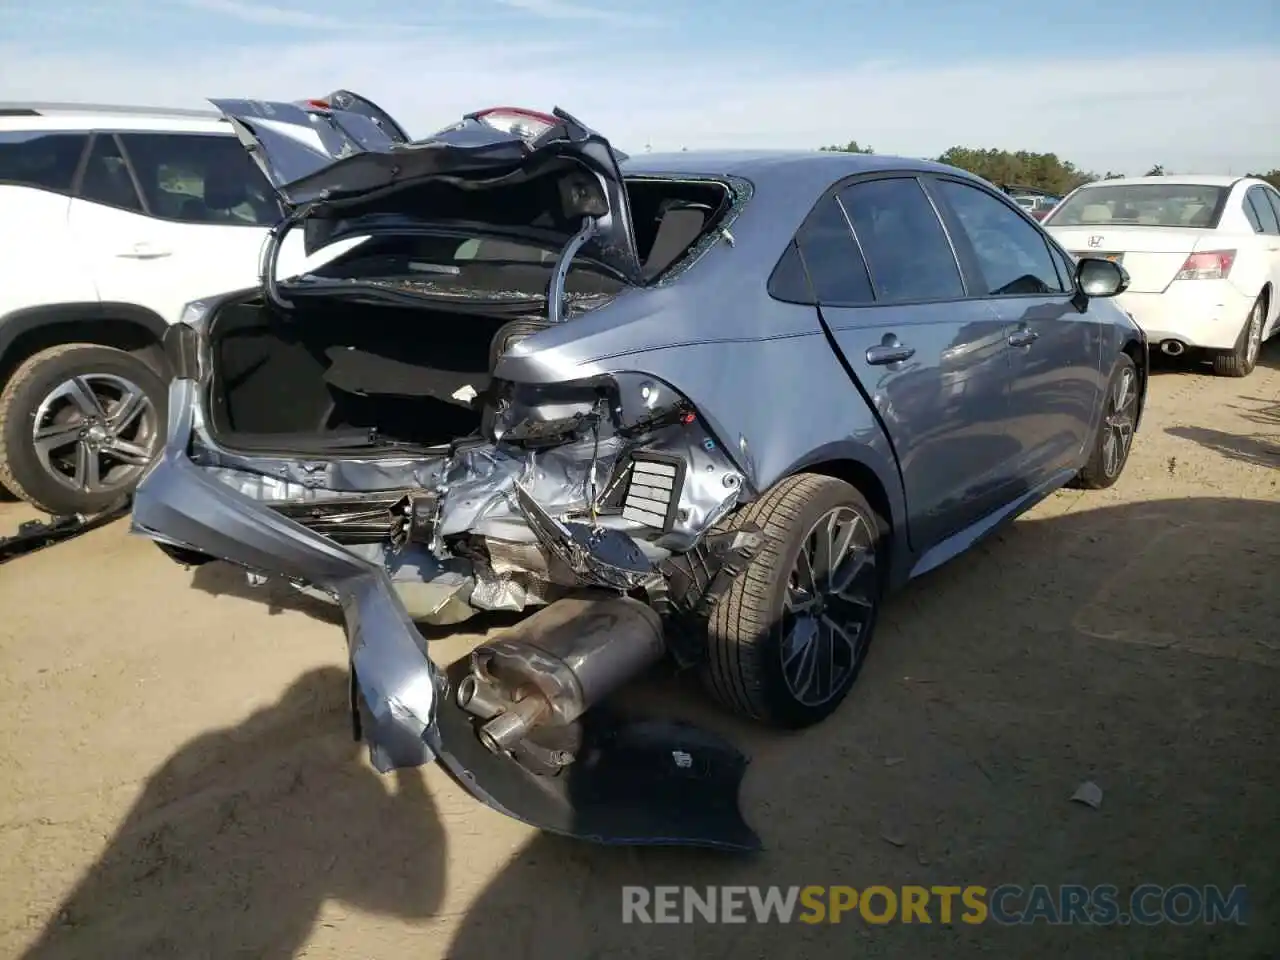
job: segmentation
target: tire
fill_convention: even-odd
[[[0,484],[40,509],[55,515],[98,513],[132,493],[142,473],[163,445],[167,402],[167,386],[149,366],[124,351],[93,344],[63,344],[43,350],[22,362],[0,392]],[[43,431],[53,443],[37,444],[36,430]]]
[[[1138,415],[1139,391],[1138,373],[1134,361],[1126,354],[1120,353],[1109,381],[1102,414],[1089,459],[1070,485],[1075,488],[1096,490],[1108,488],[1117,482],[1127,464],[1135,431],[1134,426]]]
[[[1212,359],[1214,373],[1219,376],[1241,378],[1248,376],[1255,368],[1260,350],[1262,329],[1265,324],[1267,305],[1265,294],[1260,294],[1252,307],[1235,345],[1233,349],[1215,354]]]
[[[857,679],[872,638],[884,589],[883,523],[856,488],[838,479],[814,474],[799,474],[781,481],[759,499],[734,516],[732,525],[753,524],[763,531],[764,544],[716,604],[706,624],[708,654],[701,670],[703,682],[714,699],[735,713],[778,727],[796,730],[820,722],[839,706]],[[847,593],[863,598],[856,604],[827,596],[823,612],[842,622],[841,613],[858,612],[862,619],[854,643],[839,644],[837,635],[825,631],[808,652],[834,651],[826,662],[839,666],[817,696],[803,697],[791,672],[809,663],[804,654],[792,657],[790,669],[784,668],[784,652],[791,657],[801,632],[823,621],[810,613],[783,612],[786,598],[803,599],[791,584],[794,571],[814,528],[823,526],[832,515],[848,518],[863,564]],[[829,648],[821,646],[827,638],[833,643]],[[853,567],[836,564],[848,572]]]

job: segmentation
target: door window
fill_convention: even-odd
[[[840,202],[849,219],[866,262],[877,303],[895,303],[954,299],[966,296],[963,281],[949,240],[931,202],[915,178],[903,177],[855,183],[839,193]]]
[[[269,184],[235,137],[213,134],[157,134],[129,133],[120,135],[151,215],[184,223],[253,226],[272,226],[281,219],[281,209]]]
[[[1280,223],[1277,218],[1276,212],[1268,201],[1262,186],[1252,186],[1246,194],[1246,206],[1252,208],[1258,222],[1254,230],[1269,235],[1280,235]],[[1252,224],[1253,218],[1250,218]]]
[[[88,138],[86,133],[62,133],[48,134],[31,131],[0,131],[0,183],[38,188],[63,193],[70,190],[78,165]]]
[[[1040,231],[999,200],[976,187],[950,180],[938,180],[937,185],[971,243],[989,296],[1036,295],[1063,293],[1066,288],[1050,253],[1049,247]]]
[[[81,199],[135,212],[142,212],[142,205],[127,165],[114,136],[106,134],[96,135],[87,161],[79,192]]]

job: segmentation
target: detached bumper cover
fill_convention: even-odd
[[[647,722],[593,721],[584,732],[586,746],[578,760],[557,778],[537,776],[505,757],[491,753],[478,741],[467,715],[455,705],[448,676],[437,669],[382,566],[362,558],[211,477],[185,456],[193,426],[195,381],[177,379],[171,384],[169,435],[166,449],[144,478],[135,495],[132,530],[159,542],[204,553],[262,573],[279,575],[326,590],[338,598],[343,612],[353,674],[353,708],[375,765],[382,771],[439,760],[466,790],[492,809],[543,830],[603,843],[688,845],[741,850],[759,849],[760,841],[738,812],[738,794],[747,760],[736,749],[710,734],[681,725]]]

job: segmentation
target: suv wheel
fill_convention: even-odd
[[[132,492],[142,474],[163,445],[167,394],[164,383],[150,367],[124,351],[94,344],[64,344],[41,351],[20,364],[0,394],[0,484],[39,508],[54,515],[89,514],[101,511]]]

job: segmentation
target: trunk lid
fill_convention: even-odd
[[[1198,228],[1172,228],[1148,226],[1125,227],[1102,224],[1074,227],[1056,227],[1051,224],[1045,229],[1073,256],[1107,258],[1121,263],[1130,276],[1129,291],[1140,293],[1159,293],[1164,291],[1175,278],[1190,254],[1198,249],[1211,249],[1214,244],[1214,234]]]
[[[307,254],[342,238],[400,228],[451,226],[559,242],[566,247],[591,226],[579,252],[635,283],[640,280],[640,266],[618,155],[606,139],[558,108],[550,115],[513,108],[496,108],[468,115],[459,122],[421,140],[413,140],[380,108],[357,94],[341,90],[326,99],[295,103],[223,99],[210,100],[226,117],[296,223],[304,223]]]

